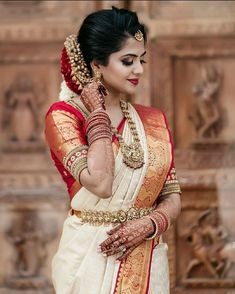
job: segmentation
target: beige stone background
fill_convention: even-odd
[[[182,212],[178,221],[165,236],[169,246],[169,255],[171,282],[171,293],[219,293],[228,294],[235,293],[235,219],[234,215],[235,201],[235,152],[234,148],[235,134],[235,81],[235,1],[129,1],[0,1],[0,199],[0,293],[52,293],[50,274],[50,262],[58,244],[63,221],[69,206],[66,190],[51,161],[43,136],[44,116],[50,104],[57,100],[61,81],[60,68],[60,53],[66,36],[77,32],[80,24],[85,16],[95,10],[115,6],[128,8],[136,11],[148,28],[149,36],[146,72],[137,95],[131,99],[138,103],[158,107],[164,111],[170,125],[175,146],[175,161],[179,178],[182,188]]]

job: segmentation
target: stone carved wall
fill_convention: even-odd
[[[58,243],[61,227],[69,204],[64,186],[51,164],[43,137],[43,118],[48,107],[58,96],[60,81],[59,66],[60,50],[66,36],[76,32],[84,16],[94,10],[114,6],[130,8],[138,12],[143,22],[147,24],[149,37],[146,71],[137,96],[131,98],[136,102],[159,107],[166,113],[172,132],[176,149],[175,158],[179,179],[183,188],[182,203],[182,214],[176,225],[165,235],[168,242],[172,293],[234,293],[234,251],[233,246],[235,239],[233,210],[235,205],[233,194],[235,189],[234,178],[235,167],[233,98],[234,88],[233,78],[235,69],[234,60],[234,3],[223,1],[211,3],[207,1],[46,1],[0,1],[1,28],[0,33],[0,119],[1,123],[0,158],[0,200],[1,204],[0,261],[5,266],[0,268],[0,293],[17,293],[17,288],[22,288],[24,292],[50,293],[50,262]],[[27,255],[28,248],[37,245],[38,252],[35,256]],[[25,268],[24,272],[19,268],[22,263]],[[37,279],[32,278],[32,273],[36,273]]]
[[[234,261],[235,254],[234,245],[235,235],[234,228],[235,220],[232,214],[234,207],[234,201],[232,197],[235,188],[234,179],[235,170],[234,153],[234,117],[232,112],[233,98],[232,94],[234,86],[231,80],[235,69],[234,60],[233,39],[228,36],[224,38],[222,25],[215,38],[209,31],[206,39],[201,35],[195,23],[195,31],[184,37],[178,36],[173,36],[168,32],[164,38],[160,36],[154,37],[151,46],[153,70],[152,75],[152,103],[165,111],[173,133],[175,148],[175,161],[183,191],[182,200],[182,213],[175,229],[168,233],[167,237],[173,245],[169,250],[169,254],[171,262],[172,287],[175,293],[233,293],[235,288],[234,277],[235,266]],[[207,20],[208,29],[211,21]],[[155,28],[150,19],[149,23]],[[186,26],[183,30],[187,30]]]
[[[58,245],[61,227],[69,205],[65,188],[62,183],[60,178],[53,167],[49,158],[49,153],[45,145],[43,132],[44,126],[44,116],[49,106],[58,96],[61,79],[59,70],[60,52],[65,35],[70,34],[71,23],[66,23],[66,8],[61,9],[61,3],[42,1],[25,1],[25,3],[1,1],[1,41],[0,56],[0,74],[1,78],[0,87],[0,125],[1,131],[0,156],[1,160],[0,169],[0,200],[1,204],[0,255],[1,266],[0,273],[0,293],[43,293],[52,293],[50,266],[52,257]],[[47,18],[53,18],[52,11],[56,14],[60,10],[61,28]],[[26,17],[31,21],[31,26],[26,21]],[[7,22],[11,19],[11,23]]]

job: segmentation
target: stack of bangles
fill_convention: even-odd
[[[162,210],[158,209],[160,210],[155,210],[154,212],[147,216],[146,217],[151,219],[152,222],[155,230],[153,234],[145,239],[145,240],[149,240],[153,239],[157,236],[163,235],[162,234],[166,231],[167,231],[170,226],[170,218],[166,212]]]
[[[88,144],[89,146],[95,141],[101,138],[107,138],[111,140],[112,136],[111,129],[111,122],[107,112],[100,108],[91,113],[86,123],[86,132],[88,140]]]

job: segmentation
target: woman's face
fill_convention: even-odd
[[[146,52],[144,44],[144,40],[138,41],[132,37],[127,39],[127,40],[124,46],[121,50],[110,55],[108,65],[106,66],[99,65],[99,70],[102,74],[103,83],[107,89],[110,93],[117,93],[134,94],[138,85],[140,77],[143,72],[144,56]]]

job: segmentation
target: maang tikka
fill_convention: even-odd
[[[139,29],[135,34],[134,36],[137,41],[142,41],[143,39],[143,34]]]

